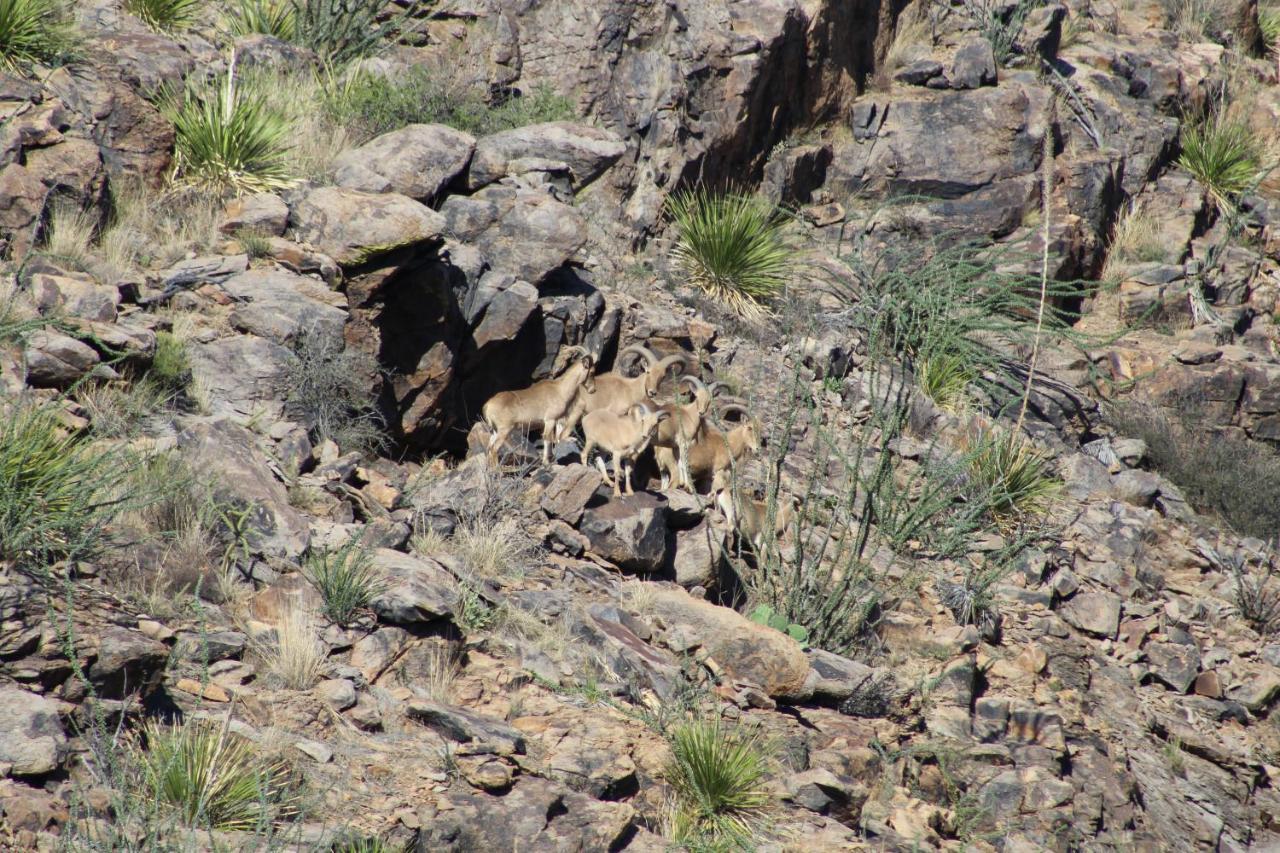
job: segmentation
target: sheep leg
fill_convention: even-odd
[[[614,482],[610,477],[607,470],[606,464],[603,457],[596,457],[596,465],[604,481],[614,487],[616,492],[616,486]]]
[[[620,454],[614,453],[613,457],[614,489],[614,497],[621,496],[621,472],[622,468],[620,460]]]
[[[498,463],[498,457],[499,451],[507,439],[513,427],[504,427],[495,431],[491,436],[488,451],[489,460],[495,467]]]
[[[634,490],[632,482],[633,472],[633,467],[629,457],[623,461],[623,468],[626,494],[630,495],[634,495]]]
[[[678,464],[679,482],[690,492],[694,491],[693,485],[688,463],[688,459],[689,443],[682,432],[677,441],[677,447],[676,451]]]

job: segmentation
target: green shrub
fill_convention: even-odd
[[[295,39],[298,43],[315,51],[326,65],[337,66],[372,54],[388,40],[399,38],[413,28],[409,16],[423,5],[422,0],[415,0],[404,8],[380,21],[388,4],[383,0],[291,0],[295,11]]]
[[[225,830],[254,830],[294,810],[296,799],[290,788],[290,771],[282,761],[271,761],[259,756],[253,744],[220,726],[201,721],[192,720],[180,725],[147,724],[142,731],[142,737],[133,744],[131,758],[140,771],[141,794],[175,811],[187,826]]]
[[[487,99],[485,87],[434,68],[415,66],[393,80],[374,72],[355,70],[340,79],[327,79],[322,95],[322,107],[330,118],[347,129],[357,143],[411,124],[442,124],[479,136],[530,124],[575,118],[572,101],[542,85],[523,95],[514,95],[492,105]]]
[[[185,342],[171,333],[162,331],[156,334],[156,350],[150,367],[146,374],[149,381],[170,395],[176,395],[185,391],[191,380],[191,371]]]
[[[372,556],[359,537],[354,537],[339,548],[314,550],[307,558],[305,573],[322,596],[325,614],[338,625],[348,624],[377,595],[382,585],[381,578],[373,566]]]
[[[231,31],[236,35],[263,34],[287,41],[294,40],[296,33],[297,12],[291,0],[238,0],[229,21]]]
[[[294,181],[286,166],[292,128],[286,114],[271,107],[265,94],[249,81],[237,81],[234,66],[229,72],[209,81],[189,82],[182,94],[168,93],[161,98],[162,109],[175,126],[175,175],[182,181],[217,192],[230,191],[237,193],[271,191],[289,187]]]
[[[1114,404],[1105,409],[1107,420],[1119,435],[1143,439],[1147,448],[1146,458],[1151,466],[1181,489],[1190,505],[1202,512],[1213,514],[1239,533],[1264,539],[1274,537],[1280,528],[1280,456],[1267,445],[1244,438],[1231,431],[1214,428],[1201,417],[1198,408],[1202,403],[1192,400],[1182,400],[1175,403],[1176,415],[1147,401],[1134,400]]]
[[[66,18],[66,7],[63,0],[0,0],[0,70],[17,71],[22,67],[36,62],[53,63],[63,57],[72,46],[71,27]]]
[[[194,24],[202,7],[202,0],[124,0],[124,9],[139,18],[152,29],[159,31],[178,31],[186,29]]]
[[[759,604],[747,615],[750,620],[759,624],[765,625],[788,635],[802,645],[808,644],[808,629],[801,625],[789,622],[785,617],[774,611],[772,607],[766,604]]]
[[[675,841],[689,843],[726,843],[750,849],[750,841],[759,834],[762,819],[771,802],[766,786],[769,762],[766,748],[759,734],[728,729],[718,719],[713,722],[697,721],[680,725],[673,730],[670,740],[672,756],[666,775],[676,795]]]
[[[763,199],[737,192],[715,193],[704,189],[676,192],[668,199],[667,210],[675,230],[675,239],[671,254],[677,268],[711,297],[746,319],[759,319],[765,315],[764,304],[782,294],[791,275],[796,254],[783,234],[788,218],[778,207]]]
[[[38,572],[60,558],[88,558],[100,545],[104,527],[121,511],[143,500],[145,496],[121,494],[138,463],[128,454],[116,446],[94,443],[64,431],[60,423],[60,403],[12,401],[0,416],[0,561],[9,560],[29,571]]]
[[[1261,173],[1263,156],[1257,134],[1244,122],[1223,116],[1210,116],[1199,121],[1184,125],[1180,139],[1182,152],[1177,163],[1200,181],[1220,205],[1231,205],[1236,197],[1254,187]]]
[[[1053,474],[1051,457],[1037,449],[1015,432],[996,429],[984,436],[974,444],[965,461],[973,502],[983,504],[998,520],[1045,511],[1061,484]]]

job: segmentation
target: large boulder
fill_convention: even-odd
[[[192,422],[178,437],[178,446],[192,467],[211,482],[217,499],[238,508],[250,508],[247,518],[247,541],[252,549],[268,556],[296,558],[306,550],[311,535],[307,519],[291,506],[285,486],[272,475],[270,465],[255,436],[243,427],[228,419]]]
[[[451,232],[460,239],[475,244],[494,269],[537,285],[567,261],[585,244],[587,225],[578,211],[542,192],[503,185],[489,186],[470,197],[451,196],[441,208]]]
[[[0,169],[0,251],[16,257],[22,257],[35,245],[46,214],[47,189],[36,173],[17,163],[11,163]]]
[[[373,554],[373,567],[380,574],[381,584],[370,605],[383,621],[399,625],[424,623],[451,616],[459,605],[460,597],[456,580],[447,570],[435,562],[388,549],[377,549]]]
[[[0,766],[9,765],[14,776],[38,776],[50,773],[60,765],[66,749],[66,737],[59,719],[58,706],[54,701],[11,685],[0,685]]]
[[[24,352],[27,374],[27,382],[34,387],[68,387],[98,366],[100,360],[97,352],[83,342],[64,334],[46,330],[39,330],[28,336]]]
[[[206,343],[192,343],[187,347],[193,381],[206,394],[212,414],[232,417],[243,422],[263,415],[278,416],[282,413],[292,355],[286,347],[255,335],[233,335]]]
[[[633,495],[614,498],[597,506],[586,508],[578,528],[590,541],[592,551],[619,566],[637,571],[652,572],[661,570],[666,562],[667,542],[667,507],[665,498],[642,492]]]
[[[361,266],[400,249],[419,246],[434,247],[444,241],[445,221],[441,215],[409,197],[395,193],[373,193],[341,187],[323,187],[309,192],[291,206],[291,223],[298,239],[311,244],[345,267]]]
[[[115,626],[106,628],[98,638],[97,658],[89,665],[89,680],[99,697],[111,699],[122,699],[131,694],[147,695],[159,682],[169,658],[169,647],[137,631]]]
[[[814,689],[810,679],[810,663],[799,644],[784,633],[752,621],[731,609],[718,606],[675,589],[662,589],[656,592],[649,613],[666,626],[668,645],[699,645],[731,679],[756,685],[773,698],[804,698]]]
[[[343,152],[334,160],[335,182],[341,186],[374,193],[398,193],[423,202],[429,202],[466,169],[475,147],[475,138],[468,134],[442,125],[414,124],[379,136],[359,147]]]
[[[611,131],[586,125],[563,121],[530,125],[501,132],[480,139],[475,148],[475,154],[468,172],[468,186],[474,190],[492,183],[507,175],[511,162],[531,158],[562,163],[568,168],[574,189],[578,189],[592,182],[621,157],[626,148],[620,137]]]

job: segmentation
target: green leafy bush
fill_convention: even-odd
[[[297,12],[291,0],[238,0],[229,21],[231,31],[236,35],[263,34],[287,41],[294,40],[297,29]]]
[[[671,254],[676,267],[694,284],[737,314],[748,319],[760,319],[766,314],[765,304],[782,294],[793,269],[796,253],[783,234],[788,218],[779,208],[764,199],[738,192],[718,193],[699,188],[675,193],[668,200],[666,207],[676,234]]]
[[[108,444],[97,444],[65,431],[59,420],[60,405],[19,399],[0,412],[0,560],[9,560],[28,570],[38,572],[60,558],[86,558],[99,547],[104,527],[119,513],[145,496],[121,494],[138,463],[122,449]]]
[[[1266,50],[1275,53],[1280,45],[1280,6],[1268,5],[1260,5],[1258,9],[1258,20],[1263,40]]]
[[[0,0],[0,70],[15,71],[26,65],[37,62],[52,63],[64,56],[71,46],[72,38],[63,0]]]
[[[513,95],[493,104],[487,100],[485,87],[435,68],[415,66],[393,80],[374,72],[355,70],[342,77],[327,80],[322,93],[322,106],[331,119],[346,128],[357,143],[411,124],[442,124],[479,136],[536,123],[575,118],[572,102],[548,87],[540,86],[523,95]]]
[[[179,31],[188,28],[195,23],[203,4],[201,0],[124,0],[125,10],[139,18],[150,27],[158,31]]]
[[[409,5],[387,17],[382,18],[388,4],[382,0],[291,0],[295,11],[295,29],[294,38],[298,43],[315,51],[326,64],[336,66],[372,54],[388,40],[398,38],[411,29],[410,15],[422,5],[421,0],[414,0]]]
[[[225,830],[252,830],[293,810],[296,799],[290,788],[290,773],[286,764],[261,758],[253,744],[222,727],[201,721],[192,720],[180,725],[147,724],[131,750],[133,761],[141,772],[141,795],[173,809],[187,826]]]
[[[236,193],[272,191],[291,186],[294,181],[288,170],[287,158],[292,127],[286,114],[271,107],[265,94],[249,81],[237,81],[234,65],[229,72],[210,81],[189,82],[182,94],[167,93],[161,100],[162,109],[175,126],[175,175],[181,180],[216,192],[231,191]]]
[[[916,381],[921,390],[938,406],[953,412],[964,404],[968,387],[974,379],[973,373],[958,355],[941,353],[916,365]]]
[[[1181,138],[1182,152],[1177,163],[1198,179],[1221,205],[1230,205],[1241,194],[1251,189],[1256,183],[1262,171],[1262,152],[1257,134],[1244,122],[1219,115],[1211,116],[1183,127]]]
[[[675,836],[677,841],[685,843],[726,843],[748,849],[760,830],[762,818],[771,803],[766,784],[769,765],[767,750],[759,734],[728,728],[717,719],[713,722],[697,721],[676,726],[670,737],[672,756],[666,775],[676,794]]]
[[[173,396],[186,390],[191,381],[191,371],[185,342],[171,333],[162,331],[156,334],[156,350],[150,367],[146,378]]]
[[[380,577],[373,566],[372,555],[359,537],[354,537],[339,548],[314,550],[306,561],[306,574],[322,596],[325,614],[337,624],[347,624],[377,595],[382,585]]]

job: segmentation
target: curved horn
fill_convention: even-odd
[[[714,381],[707,387],[713,396],[714,398],[718,393],[718,389],[724,389],[732,393],[732,389],[727,382],[719,381]]]
[[[679,377],[679,382],[683,383],[687,383],[693,386],[697,392],[698,391],[708,392],[709,390],[707,386],[697,377],[691,374],[686,374]]]
[[[721,417],[731,412],[741,412],[746,418],[750,418],[751,414],[747,407],[743,404],[735,402],[731,402],[721,406],[719,410]]]
[[[634,344],[625,348],[619,352],[616,360],[619,367],[621,366],[626,356],[630,353],[635,353],[641,356],[644,361],[647,369],[651,367],[658,362],[657,356],[645,346],[640,344]]]
[[[684,370],[686,356],[683,354],[676,354],[664,358],[649,366],[649,371],[658,376],[665,376],[673,365],[680,364],[682,374]]]
[[[634,417],[637,409],[641,418],[649,416],[651,413],[647,406],[642,402],[634,404],[629,411]]]
[[[590,354],[585,348],[579,345],[569,345],[571,346],[562,347],[560,352],[568,354],[576,353],[581,356],[589,356]]]

